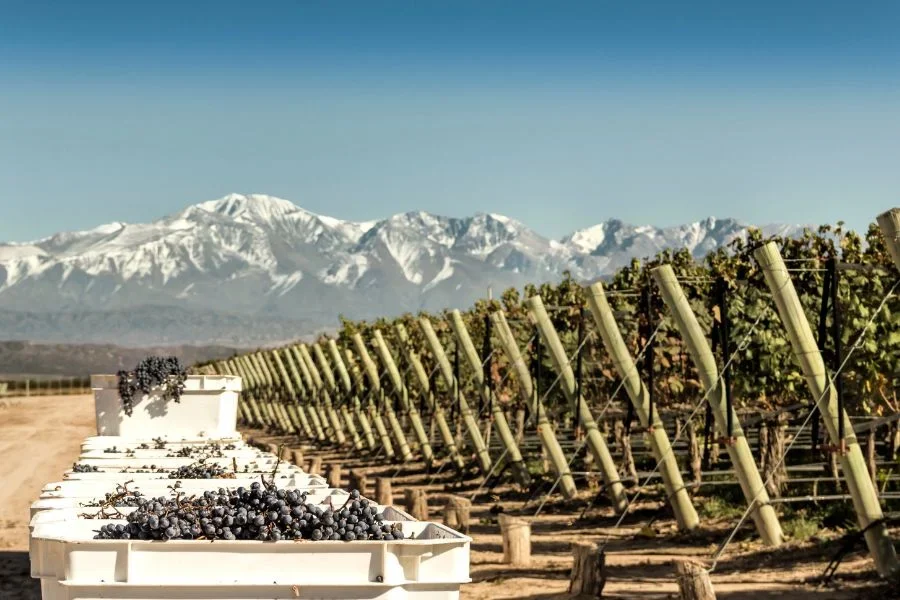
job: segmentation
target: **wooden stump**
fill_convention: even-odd
[[[458,496],[450,496],[444,510],[444,524],[449,527],[463,532],[468,534],[470,522],[470,512],[472,503],[469,499]]]
[[[367,483],[367,478],[365,472],[354,470],[350,470],[348,489],[353,490],[358,490],[362,495],[366,495]]]
[[[676,562],[676,576],[679,588],[681,600],[715,600],[716,597],[710,580],[708,571],[698,562],[687,559],[681,559]]]
[[[516,566],[528,566],[531,562],[531,533],[530,523],[524,519],[501,514],[498,518],[501,530],[504,563]]]
[[[689,448],[690,467],[692,475],[692,481],[695,485],[694,490],[698,490],[699,486],[702,482],[702,455],[696,431],[692,423],[689,422],[687,425]]]
[[[877,485],[877,474],[876,451],[876,433],[874,428],[868,432],[866,446],[866,460],[871,479]]]
[[[569,593],[590,598],[600,598],[605,584],[605,553],[594,543],[581,542],[574,544],[572,548],[573,556],[573,565],[570,577]]]
[[[420,489],[407,489],[405,495],[405,503],[407,512],[414,518],[420,521],[427,521],[429,518],[429,512],[428,508],[427,495],[425,491]]]
[[[314,457],[310,459],[308,471],[309,474],[320,475],[322,470],[322,461],[321,457]]]
[[[302,450],[292,450],[292,463],[296,466],[302,469],[305,465],[304,458]]]
[[[327,466],[326,475],[326,480],[329,486],[333,488],[341,488],[341,465],[338,463],[332,463]]]
[[[392,489],[391,479],[387,477],[377,477],[375,485],[375,499],[377,504],[384,506],[390,506],[394,504]]]

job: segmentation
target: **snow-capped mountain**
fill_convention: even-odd
[[[110,223],[87,231],[62,233],[26,244],[0,244],[0,338],[57,341],[98,341],[133,344],[238,341],[249,343],[294,337],[337,324],[338,314],[359,318],[468,306],[491,286],[495,290],[558,279],[565,269],[584,280],[604,276],[634,258],[651,255],[663,248],[686,247],[699,256],[743,234],[747,227],[731,219],[712,219],[673,228],[634,226],[612,220],[575,232],[559,241],[545,238],[518,221],[501,215],[482,214],[456,219],[422,212],[404,213],[373,222],[349,222],[309,212],[288,201],[270,196],[231,194],[223,198],[198,204],[149,224]],[[800,228],[780,227],[779,233],[792,233]]]

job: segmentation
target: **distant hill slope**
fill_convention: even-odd
[[[149,355],[176,355],[184,364],[189,365],[206,360],[226,358],[236,353],[235,349],[223,346],[180,346],[137,348],[126,348],[118,346],[95,344],[46,344],[12,341],[0,342],[0,376],[41,375],[82,376],[101,373],[115,373],[119,370],[134,367],[140,360]]]
[[[129,345],[201,343],[248,344],[282,340],[337,325],[339,313],[356,319],[454,307],[468,307],[491,287],[495,291],[560,280],[564,271],[585,282],[608,275],[634,258],[648,257],[665,248],[686,248],[699,257],[746,233],[748,226],[732,219],[709,218],[676,227],[633,226],[614,219],[573,232],[559,240],[546,238],[522,223],[504,215],[481,213],[459,219],[415,211],[369,222],[350,222],[312,213],[288,201],[270,196],[231,194],[220,199],[203,202],[148,224],[110,223],[87,231],[65,232],[25,244],[0,244],[0,338],[69,342],[105,342]],[[765,232],[792,235],[801,230],[799,226],[764,227]]]

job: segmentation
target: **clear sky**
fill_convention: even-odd
[[[308,209],[341,218],[364,220],[415,209],[462,217],[478,211],[505,213],[554,238],[614,216],[635,223],[670,225],[714,215],[735,217],[752,223],[845,221],[859,229],[900,197],[900,2],[721,2],[551,2],[480,0],[340,1],[0,0],[0,240],[22,241],[111,221],[144,222],[232,191],[283,196]]]

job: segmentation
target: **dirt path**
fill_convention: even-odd
[[[28,546],[28,517],[30,504],[35,500],[46,483],[59,480],[64,472],[78,456],[81,442],[85,437],[96,434],[92,395],[79,396],[53,396],[22,398],[7,398],[0,401],[0,462],[3,474],[0,489],[0,550],[26,550]]]

